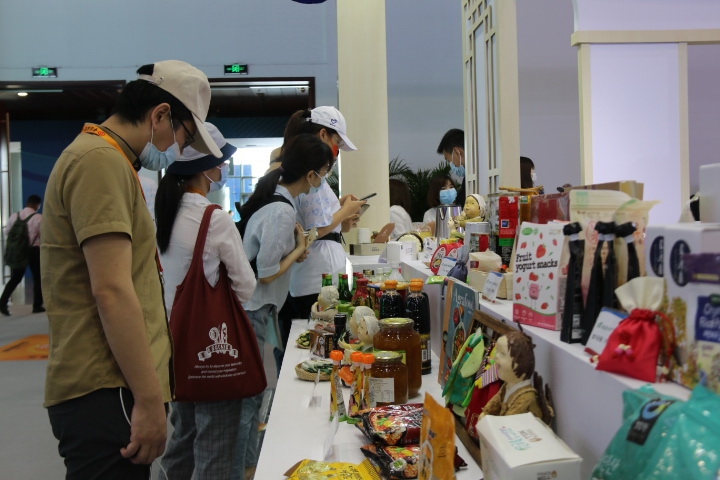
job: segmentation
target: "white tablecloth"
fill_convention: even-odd
[[[304,459],[323,460],[324,444],[330,435],[329,408],[330,387],[328,382],[319,382],[315,392],[314,383],[298,379],[294,369],[296,365],[309,357],[309,351],[297,348],[294,340],[309,326],[306,320],[295,320],[293,324],[274,398],[255,478],[263,480],[282,480],[286,471],[296,463]],[[359,448],[369,442],[356,426],[341,422],[334,437],[330,456],[324,460],[360,463],[365,459]],[[437,379],[438,358],[433,355],[433,373],[423,376],[423,386],[420,395],[409,402],[422,402],[426,391],[441,403],[441,392]],[[481,469],[456,437],[459,455],[468,463],[469,467],[457,473],[458,480],[478,480],[483,478]],[[343,390],[347,402],[348,389]],[[317,397],[313,402],[311,407],[312,396]]]

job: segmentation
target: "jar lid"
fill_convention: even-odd
[[[374,354],[376,363],[388,363],[397,361],[402,359],[402,354],[397,352],[391,351],[375,351]]]
[[[408,325],[413,326],[414,324],[414,320],[407,318],[386,318],[380,320],[379,323],[381,327],[385,326],[386,327],[403,327]]]

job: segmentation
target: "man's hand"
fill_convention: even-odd
[[[166,411],[162,399],[152,402],[136,402],[132,410],[130,442],[127,447],[121,449],[121,455],[136,464],[150,464],[164,452],[166,443],[167,427]]]

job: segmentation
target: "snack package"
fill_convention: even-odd
[[[419,445],[393,446],[377,446],[373,444],[369,444],[360,448],[363,454],[377,466],[388,480],[395,480],[414,479],[418,477],[418,464],[420,449]],[[468,465],[458,454],[456,450],[454,458],[454,466],[456,471]]]
[[[420,455],[418,463],[418,479],[423,480],[456,480],[454,465],[455,439],[455,422],[452,412],[441,405],[430,395],[426,393],[425,398],[420,443]]]
[[[678,419],[684,402],[673,397],[661,395],[648,384],[635,390],[627,390],[623,392],[623,422],[608,447],[600,458],[591,475],[591,480],[620,480],[644,478],[641,474],[647,466],[651,457],[657,450],[664,438]]]
[[[355,425],[360,429],[371,442],[380,445],[398,445],[419,444],[423,411],[423,404],[415,403],[411,404],[390,405],[368,409],[359,413],[361,421]]]
[[[681,412],[647,463],[645,470],[639,478],[648,479],[679,480],[716,480],[720,472],[720,415],[720,397],[701,386],[697,386],[693,391],[689,400],[682,405]]]
[[[368,460],[363,461],[360,465],[344,462],[326,462],[311,460],[304,460],[285,474],[289,480],[312,480],[330,478],[334,478],[350,480],[382,480],[380,475]]]

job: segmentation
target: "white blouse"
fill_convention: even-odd
[[[255,289],[256,283],[255,277],[244,250],[241,237],[230,215],[219,208],[212,214],[203,254],[203,263],[205,275],[210,284],[214,285],[218,282],[220,261],[225,264],[233,290],[240,301],[244,303],[250,299]],[[159,257],[164,271],[164,296],[169,318],[178,285],[182,283],[190,266],[200,226],[205,209],[211,202],[202,195],[194,193],[185,193],[182,198],[172,231],[168,249]]]

